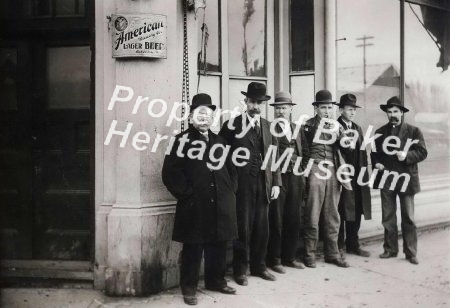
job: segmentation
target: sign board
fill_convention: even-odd
[[[163,15],[147,14],[114,14],[111,16],[112,34],[112,55],[114,58],[129,57],[167,58],[166,40],[167,26],[167,16]]]

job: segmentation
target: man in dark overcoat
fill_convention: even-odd
[[[267,265],[276,272],[281,273],[285,273],[284,266],[300,269],[304,268],[303,264],[295,259],[299,238],[301,219],[301,207],[303,199],[305,178],[294,173],[296,159],[302,156],[301,135],[295,124],[290,121],[292,110],[295,105],[289,92],[279,92],[275,94],[274,103],[270,104],[274,109],[275,117],[278,121],[275,127],[277,133],[279,157],[287,151],[292,152],[286,170],[282,170],[281,174],[282,180],[282,185],[279,197],[270,204],[269,209],[269,228],[270,232],[267,259]]]
[[[409,111],[395,95],[379,107],[387,114],[388,122],[374,133],[382,135],[375,140],[375,147],[372,151],[372,165],[379,171],[373,187],[381,189],[382,221],[384,228],[384,251],[379,258],[389,258],[396,257],[398,253],[398,233],[396,213],[397,206],[396,199],[399,198],[401,214],[401,224],[403,240],[403,251],[408,261],[413,264],[418,264],[417,253],[417,234],[414,219],[414,195],[420,191],[418,168],[418,163],[426,159],[428,153],[423,135],[419,128],[408,124],[404,120],[404,114]],[[396,179],[394,172],[400,175]]]
[[[238,189],[236,197],[236,201],[238,229],[238,239],[234,241],[233,258],[234,280],[241,285],[248,285],[247,270],[249,264],[251,274],[272,281],[277,279],[266,268],[266,257],[269,234],[268,217],[268,211],[269,201],[277,198],[280,190],[281,182],[279,170],[271,171],[272,163],[271,158],[263,171],[262,164],[270,145],[277,147],[277,139],[270,133],[270,123],[260,116],[262,103],[270,98],[266,93],[266,88],[264,84],[252,81],[248,86],[247,92],[241,91],[242,94],[246,96],[245,101],[247,108],[246,112],[224,123],[219,134],[225,138],[233,151],[240,148],[249,153],[248,159],[244,165],[237,167],[238,179]]]
[[[212,103],[209,95],[200,93],[194,96],[191,108],[190,120],[192,124],[187,130],[177,135],[170,154],[166,156],[162,171],[162,177],[164,185],[178,200],[176,209],[173,233],[173,240],[184,244],[181,254],[180,281],[181,289],[186,303],[192,305],[197,304],[196,292],[202,255],[204,252],[205,266],[205,287],[210,290],[214,290],[227,294],[234,294],[236,290],[228,286],[224,278],[226,270],[226,243],[236,238],[237,234],[235,203],[235,194],[237,187],[237,173],[228,158],[220,169],[214,170],[214,166],[219,167],[216,163],[211,163],[210,152],[214,151],[214,158],[219,158],[225,155],[226,140],[210,131],[212,114],[216,107]],[[197,108],[198,115],[194,115]]]
[[[338,207],[341,220],[338,239],[338,246],[340,250],[347,248],[345,252],[365,257],[369,257],[370,253],[360,247],[358,235],[361,223],[361,217],[363,214],[366,220],[371,220],[371,199],[370,188],[367,184],[362,186],[357,183],[360,176],[362,177],[362,183],[368,183],[369,179],[368,162],[368,155],[365,147],[361,149],[363,142],[363,133],[361,127],[353,121],[357,108],[361,108],[356,103],[356,96],[349,93],[341,96],[339,106],[341,115],[338,120],[349,137],[358,136],[355,145],[355,150],[342,152],[345,163],[354,166],[355,173],[351,181],[352,190],[342,188]],[[366,169],[360,170],[364,167]]]

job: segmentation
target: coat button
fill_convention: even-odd
[[[214,182],[211,182],[210,185],[212,187],[216,186],[215,185]]]
[[[214,199],[212,198],[210,199],[211,203],[214,203]]]

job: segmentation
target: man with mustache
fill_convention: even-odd
[[[418,168],[417,164],[427,158],[427,151],[423,135],[420,129],[404,122],[404,114],[409,111],[402,103],[398,97],[394,96],[379,107],[387,114],[388,123],[377,130],[375,134],[382,134],[375,141],[376,148],[372,150],[372,165],[379,170],[379,175],[384,172],[396,172],[400,174],[407,173],[410,177],[406,190],[402,191],[405,178],[403,178],[396,183],[395,187],[391,187],[393,177],[388,177],[381,189],[382,217],[382,222],[385,230],[384,235],[384,251],[379,258],[392,258],[398,255],[398,234],[396,212],[396,200],[398,195],[400,201],[402,234],[403,238],[403,251],[408,261],[413,264],[418,264],[417,253],[417,239],[416,226],[414,222],[414,195],[420,191]],[[379,186],[379,178],[374,182],[374,188]]]
[[[340,139],[344,136],[343,127],[336,127],[332,133],[324,133],[319,134],[319,140],[328,141],[334,139],[335,141],[330,144],[323,142],[315,141],[316,133],[320,133],[319,126],[322,119],[331,119],[334,111],[333,108],[334,103],[331,93],[327,90],[321,90],[316,93],[315,100],[312,104],[315,110],[316,116],[306,121],[302,128],[301,132],[306,136],[303,145],[303,160],[306,164],[310,159],[315,159],[307,179],[307,198],[305,208],[305,216],[304,239],[306,255],[304,261],[306,266],[312,268],[316,268],[316,250],[319,234],[319,219],[323,224],[323,231],[324,253],[325,262],[334,264],[340,267],[346,268],[350,266],[341,256],[338,249],[338,235],[340,220],[338,209],[338,204],[340,193],[340,184],[337,178],[337,171],[342,162],[339,150]],[[330,176],[326,176],[320,167],[321,165],[329,171]],[[330,129],[333,124],[327,123]]]
[[[236,196],[236,207],[238,227],[238,240],[234,241],[233,267],[234,279],[239,285],[248,285],[247,269],[250,264],[250,274],[272,281],[276,280],[275,276],[268,271],[265,263],[269,236],[268,213],[269,201],[277,198],[280,192],[281,178],[279,171],[271,172],[272,164],[270,159],[266,169],[261,171],[262,163],[270,145],[278,146],[277,139],[270,133],[270,123],[260,116],[262,106],[265,101],[269,100],[270,96],[266,95],[266,86],[258,82],[250,82],[247,92],[241,91],[242,94],[246,96],[245,101],[247,108],[246,112],[224,123],[219,135],[224,137],[231,147],[231,153],[240,148],[245,149],[249,154],[246,164],[237,167],[238,179],[238,190]]]

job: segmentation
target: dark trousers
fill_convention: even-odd
[[[200,266],[203,253],[204,253],[204,272],[205,286],[208,288],[213,288],[225,286],[227,284],[225,279],[226,265],[226,242],[213,242],[215,243],[201,244],[183,244],[183,247],[181,255],[180,278],[180,284],[183,295],[195,295],[199,279]]]
[[[321,179],[316,176],[316,173],[324,177],[325,173],[318,168],[318,163],[313,163],[308,179],[308,196],[305,208],[305,227],[304,231],[305,253],[305,261],[311,261],[315,260],[316,251],[319,234],[319,221],[322,213],[322,224],[321,229],[323,232],[324,256],[326,260],[334,260],[340,257],[337,243],[340,223],[340,219],[338,211],[338,203],[340,195],[340,190],[339,183],[336,176],[336,171],[335,167],[328,167],[332,175],[329,179]]]
[[[250,270],[253,274],[262,272],[266,270],[266,266],[265,262],[269,235],[268,216],[268,204],[266,196],[264,180],[264,173],[260,171],[255,177],[249,176],[244,183],[239,183],[239,187],[237,195],[237,213],[238,235],[239,239],[234,241],[233,250],[233,267],[234,275],[242,275],[247,273],[248,265],[250,263]]]
[[[396,212],[397,208],[396,198],[399,197],[401,214],[401,227],[403,239],[403,251],[407,257],[415,257],[417,253],[417,237],[416,226],[414,220],[414,195],[407,195],[386,189],[381,189],[382,215],[382,223],[384,227],[384,250],[388,252],[398,253],[398,233]]]
[[[345,211],[343,204],[339,203],[340,208],[339,209],[340,219],[341,219],[338,238],[338,245],[339,249],[344,249],[344,246],[347,251],[353,251],[358,250],[360,246],[359,241],[358,233],[360,228],[362,215],[361,210],[355,208],[355,221],[347,221],[345,217]]]
[[[287,262],[294,261],[299,239],[300,224],[301,190],[301,177],[290,172],[282,174],[282,185],[278,199],[274,200],[269,206],[269,240],[267,256],[267,264],[271,266],[281,264],[281,262]]]

